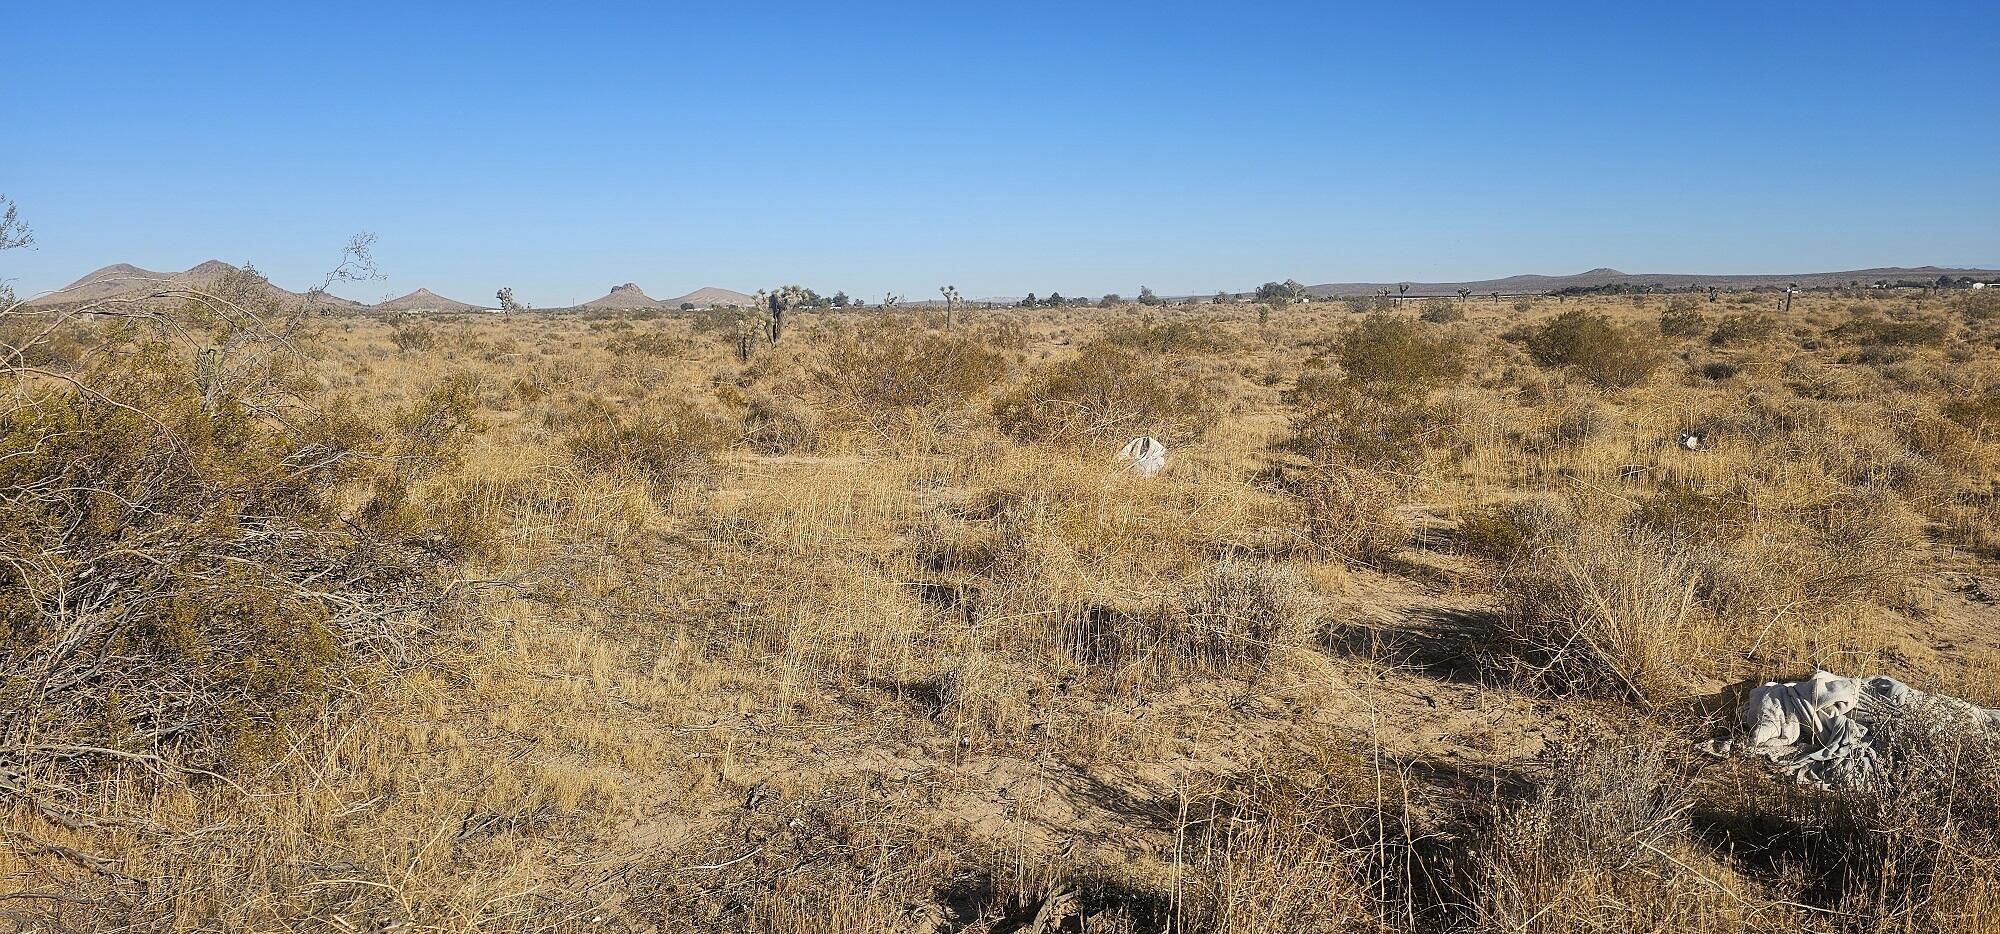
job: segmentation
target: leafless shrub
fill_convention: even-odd
[[[1268,664],[1276,650],[1309,644],[1327,618],[1328,606],[1312,586],[1290,568],[1225,561],[1210,567],[1168,612],[1168,631],[1182,653],[1210,669],[1229,670],[1242,666],[1257,670]]]
[[[1409,544],[1412,538],[1411,524],[1396,511],[1402,500],[1402,487],[1376,472],[1328,462],[1286,473],[1282,486],[1293,497],[1300,533],[1310,547],[1323,553],[1366,562],[1389,558]]]

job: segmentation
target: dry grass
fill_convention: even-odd
[[[1601,298],[1418,306],[1379,302],[1008,313],[970,311],[952,332],[920,318],[798,313],[780,346],[756,345],[745,362],[732,329],[665,314],[323,319],[306,369],[327,410],[368,428],[369,470],[301,512],[303,536],[358,518],[433,590],[342,590],[356,614],[428,599],[390,652],[355,652],[258,727],[260,755],[235,760],[132,745],[112,695],[59,725],[65,743],[111,750],[77,767],[1,776],[0,914],[28,930],[957,931],[1085,931],[1780,930],[1996,930],[1994,847],[1992,749],[1913,731],[1895,795],[1817,798],[1738,765],[1697,768],[1661,737],[1701,738],[1699,714],[1724,684],[1827,666],[1999,703],[1989,676],[2000,655],[1995,317],[1985,306],[1915,296],[1801,295],[1788,316],[1747,292],[1719,303]],[[22,659],[52,657],[32,619],[49,593],[0,578],[5,740],[52,735],[51,710],[18,689]],[[1110,454],[1141,432],[1168,440],[1170,468],[1154,479],[1122,471]],[[104,471],[116,471],[132,425],[72,425]],[[88,329],[35,347],[38,366],[82,366]],[[15,410],[0,427],[10,453],[50,433]],[[36,482],[18,457],[4,483]]]

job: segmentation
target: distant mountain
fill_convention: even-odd
[[[1939,275],[1970,276],[1976,279],[2000,276],[2000,269],[1925,267],[1885,267],[1833,272],[1782,274],[1629,274],[1605,266],[1569,276],[1519,275],[1505,278],[1456,282],[1379,282],[1333,283],[1308,286],[1307,293],[1314,296],[1366,296],[1385,289],[1396,295],[1399,285],[1407,285],[1409,296],[1455,295],[1460,288],[1476,294],[1499,292],[1504,294],[1541,293],[1572,287],[1597,287],[1610,285],[1655,286],[1670,288],[1709,286],[1730,289],[1796,284],[1804,288],[1842,286],[1857,282],[1864,286],[1880,280],[1935,280]]]
[[[222,293],[232,275],[244,272],[240,268],[218,260],[210,260],[178,273],[158,272],[123,263],[107,266],[89,273],[64,288],[29,301],[29,305],[50,306],[108,302],[180,301],[190,291],[213,294]],[[255,286],[281,305],[307,300],[307,294],[289,291],[263,280]],[[355,310],[362,307],[359,303],[326,293],[312,295],[314,305]]]
[[[441,313],[479,311],[481,307],[443,297],[425,288],[420,288],[415,291],[403,296],[378,303],[371,308],[377,311]]]
[[[677,309],[684,304],[691,304],[697,307],[738,306],[748,306],[755,302],[755,296],[727,289],[715,287],[704,287],[678,297],[661,300],[661,304],[669,308]]]
[[[662,309],[670,306],[651,298],[636,284],[629,282],[612,288],[607,295],[574,307],[586,309],[632,310],[651,309]]]

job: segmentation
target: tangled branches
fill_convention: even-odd
[[[222,773],[273,758],[291,727],[355,688],[369,660],[405,655],[443,604],[445,568],[467,544],[466,530],[411,505],[426,470],[448,460],[473,426],[464,382],[451,380],[385,425],[371,424],[316,388],[303,342],[311,301],[286,303],[252,272],[205,291],[165,283],[151,296],[81,307],[13,305],[0,309],[0,795],[20,798],[59,822],[79,812],[89,777],[110,764]],[[355,241],[342,269],[367,268],[366,240]]]

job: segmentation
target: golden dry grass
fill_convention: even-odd
[[[1589,930],[1892,929],[2000,931],[2000,886],[1958,873],[1878,885],[1833,873],[1798,846],[1803,806],[1745,767],[1692,765],[1680,745],[1603,748],[1590,739],[1650,732],[1700,739],[1724,684],[1827,666],[2000,704],[1995,438],[1971,400],[1998,386],[2000,323],[1918,294],[1803,296],[1781,317],[1771,295],[1700,304],[1709,324],[1755,310],[1774,325],[1662,336],[1654,297],[1464,303],[1464,319],[1424,325],[1459,348],[1464,364],[1438,383],[1364,397],[1291,392],[1303,378],[1346,380],[1338,348],[1362,316],[1335,302],[1278,309],[1265,324],[1251,307],[968,312],[958,333],[878,312],[800,317],[781,343],[740,362],[733,334],[703,332],[672,314],[327,319],[313,368],[328,389],[378,413],[413,404],[449,375],[471,381],[483,430],[445,476],[414,495],[483,531],[451,592],[457,606],[417,657],[379,665],[366,687],[292,728],[272,761],[227,777],[109,769],[77,805],[90,819],[62,827],[23,805],[6,812],[0,914],[25,930],[1008,931],[1066,913],[1055,931]],[[1628,388],[1538,363],[1516,332],[1581,308],[1630,330],[1662,362]],[[1153,480],[1121,472],[1110,453],[1140,432],[1169,437],[1171,469]],[[1342,430],[1294,435],[1316,399],[1341,399]],[[2000,834],[1991,803],[1941,846],[1971,846]],[[1878,321],[1935,322],[1946,336],[1885,343]],[[1422,425],[1386,450],[1377,428]],[[909,371],[942,353],[965,365]]]

